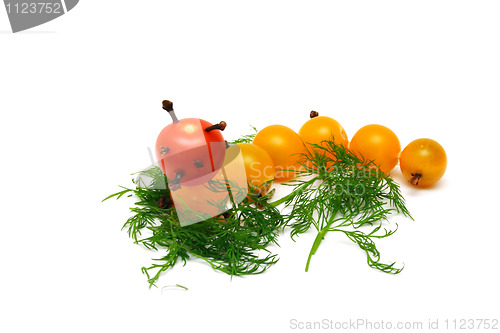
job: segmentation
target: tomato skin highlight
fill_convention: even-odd
[[[316,144],[321,145],[321,142],[327,140],[331,140],[333,135],[334,143],[344,145],[344,147],[348,147],[348,138],[346,133],[344,129],[339,122],[332,118],[325,116],[318,116],[308,120],[301,128],[298,133],[308,148],[309,148],[308,144]]]
[[[275,166],[275,175],[277,183],[293,179],[296,175],[295,171],[302,169],[299,161],[306,152],[304,144],[300,136],[294,130],[282,125],[273,125],[263,128],[255,137],[252,143],[264,149],[269,154],[273,161]],[[290,171],[283,171],[285,170],[292,170]]]
[[[252,143],[239,143],[238,145],[241,151],[244,163],[247,180],[250,185],[254,187],[258,187],[260,194],[263,195],[270,189],[271,183],[264,187],[259,187],[264,183],[274,179],[275,177],[275,166],[273,161],[269,154],[262,148]]]
[[[421,188],[426,188],[431,186],[440,180],[446,171],[447,163],[447,156],[443,147],[437,142],[431,139],[426,138],[422,138],[413,141],[404,148],[400,156],[400,167],[403,175],[411,185]]]
[[[359,129],[352,138],[349,145],[349,150],[361,158],[361,157],[367,160],[373,160],[379,167],[381,171],[387,174],[397,165],[399,156],[401,149],[400,141],[394,132],[388,128],[384,126],[376,124],[370,124]]]

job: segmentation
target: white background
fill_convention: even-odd
[[[96,1],[83,1],[67,15],[23,33],[12,34],[3,7],[0,12],[0,141],[2,157],[0,191],[0,330],[4,332],[175,332],[174,328],[186,332],[289,332],[292,318],[302,322],[323,320],[424,321],[439,319],[443,329],[445,319],[465,318],[499,319],[498,190],[498,130],[496,114],[500,109],[500,2],[492,1]],[[341,122],[350,137],[363,125],[376,122],[392,128],[404,146],[419,137],[430,137],[443,144],[448,154],[448,171],[438,186],[429,190],[414,190],[402,183],[402,189],[415,222],[396,216],[400,229],[393,237],[378,242],[385,261],[405,262],[406,268],[396,277],[368,268],[362,251],[338,235],[328,235],[313,258],[309,273],[303,271],[314,233],[302,236],[294,244],[285,233],[280,239],[280,262],[263,275],[231,279],[195,259],[162,275],[157,288],[149,289],[140,268],[161,255],[135,246],[121,229],[133,200],[101,202],[104,197],[131,183],[131,174],[149,165],[148,147],[152,147],[160,130],[169,123],[169,116],[160,108],[162,99],[173,99],[179,117],[199,117],[214,123],[224,119],[229,125],[224,135],[230,140],[248,132],[250,123],[258,128],[277,123],[299,130],[312,108]],[[165,286],[180,283],[190,290],[161,290]],[[396,168],[393,177],[402,180]]]

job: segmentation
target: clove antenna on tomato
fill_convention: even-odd
[[[179,120],[174,111],[172,101],[164,100],[162,104],[163,109],[168,112],[172,119],[172,123],[165,127],[158,136],[156,143],[156,155],[162,170],[169,180],[169,184],[172,190],[179,189],[181,185],[190,186],[195,186],[203,183],[211,179],[223,165],[226,148],[226,143],[221,132],[225,129],[226,125],[224,121],[214,125],[205,120],[194,118],[187,118]]]

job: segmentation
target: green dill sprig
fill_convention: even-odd
[[[306,271],[308,271],[311,259],[328,232],[341,232],[365,251],[369,266],[384,272],[396,274],[401,272],[402,268],[396,268],[395,263],[387,264],[380,262],[380,254],[376,247],[374,239],[389,237],[398,229],[386,229],[389,215],[393,213],[400,213],[411,218],[399,189],[399,185],[391,178],[385,174],[371,161],[366,160],[357,156],[341,145],[335,144],[333,140],[324,141],[321,145],[310,144],[301,162],[303,170],[298,171],[299,177],[285,185],[291,186],[293,190],[290,194],[272,203],[275,207],[281,204],[291,209],[286,218],[287,226],[291,228],[291,238],[306,232],[312,228],[316,229],[317,236],[311,248],[306,265]]]
[[[257,128],[253,126],[249,126],[252,128],[253,133],[248,134],[244,135],[237,139],[229,142],[230,144],[247,143],[252,143],[253,139],[254,139],[258,132]]]
[[[114,197],[119,198],[127,194],[138,199],[131,209],[132,215],[123,226],[135,243],[140,244],[148,249],[164,253],[161,257],[155,259],[152,265],[142,268],[142,272],[147,276],[150,287],[155,285],[162,273],[179,263],[186,264],[189,258],[196,257],[205,261],[213,268],[233,276],[262,273],[277,262],[278,258],[267,249],[268,245],[277,243],[278,232],[284,226],[284,219],[278,210],[267,202],[267,197],[258,197],[246,198],[240,203],[235,203],[222,215],[209,218],[201,222],[181,227],[174,206],[162,207],[160,203],[171,197],[166,178],[157,166],[142,173],[138,180],[134,180],[135,188],[125,188],[121,191],[107,197],[103,201]],[[218,182],[209,182],[212,191],[223,191],[229,186],[234,190],[236,184],[222,184]],[[148,231],[148,236],[141,236],[144,231]],[[236,191],[233,195],[242,195]],[[144,179],[149,180],[147,185]]]
[[[263,196],[258,196],[259,190],[250,187],[248,192],[238,190],[237,184],[209,182],[208,187],[215,192],[224,191],[231,187],[230,209],[220,216],[210,217],[201,222],[181,227],[175,208],[168,204],[170,196],[166,178],[160,168],[156,167],[143,171],[134,183],[134,188],[121,187],[122,190],[105,198],[136,197],[137,201],[131,209],[132,215],[123,226],[134,242],[154,251],[164,253],[149,266],[141,269],[147,277],[150,287],[155,285],[162,273],[180,263],[185,265],[190,258],[194,257],[202,259],[215,269],[233,276],[262,273],[278,261],[278,257],[267,249],[270,244],[277,244],[278,232],[289,226],[293,238],[314,228],[318,232],[310,251],[306,265],[306,272],[309,268],[311,259],[328,232],[339,232],[343,234],[365,252],[368,265],[383,272],[397,274],[401,272],[404,267],[397,267],[395,262],[389,263],[381,262],[381,256],[374,240],[391,236],[397,229],[397,224],[391,225],[387,218],[395,212],[411,218],[397,183],[382,171],[371,161],[358,157],[343,146],[335,144],[333,140],[324,141],[321,145],[310,144],[307,152],[303,154],[301,163],[303,170],[297,171],[298,177],[294,180],[284,184],[292,188],[291,193],[276,201],[269,203],[274,189]],[[243,136],[231,143],[252,142],[257,132],[256,128],[252,127],[255,133]],[[282,215],[277,207],[283,204],[290,213]],[[235,204],[241,197],[245,197],[241,203]],[[212,203],[226,205],[228,201],[221,203]]]

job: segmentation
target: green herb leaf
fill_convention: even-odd
[[[278,231],[284,226],[284,218],[275,207],[267,202],[267,198],[245,198],[241,203],[233,205],[223,216],[213,217],[201,222],[182,227],[179,222],[174,207],[161,208],[157,205],[162,198],[170,198],[170,190],[166,187],[158,189],[160,184],[166,184],[166,179],[160,169],[156,167],[148,170],[147,175],[151,177],[150,184],[144,184],[144,176],[137,181],[135,189],[126,189],[120,192],[132,193],[139,199],[131,209],[133,215],[126,222],[123,227],[134,241],[149,249],[165,253],[161,257],[154,259],[154,263],[147,267],[142,268],[143,273],[147,276],[150,286],[154,286],[162,273],[173,267],[180,262],[185,265],[190,257],[196,257],[205,261],[213,268],[233,276],[262,273],[278,261],[277,256],[269,252],[267,248],[270,243],[277,244]],[[225,189],[230,185],[211,182],[211,186],[214,191]],[[144,231],[148,232],[149,236],[142,237]],[[107,198],[122,195],[114,194]],[[235,188],[236,184],[231,184],[231,188]]]
[[[245,135],[233,141],[229,142],[230,144],[247,143],[252,143],[253,139],[254,139],[258,132],[258,131],[255,126],[250,126],[252,129],[253,133]]]
[[[393,179],[383,173],[373,162],[360,158],[341,145],[336,145],[333,139],[317,144],[310,144],[301,162],[304,170],[299,171],[300,177],[288,184],[294,189],[290,194],[272,204],[277,205],[284,204],[290,211],[286,218],[287,226],[291,228],[291,238],[315,228],[318,234],[312,246],[306,266],[306,272],[309,268],[311,259],[328,232],[341,232],[360,247],[367,254],[367,261],[370,266],[384,272],[396,274],[401,272],[402,268],[396,268],[395,263],[385,264],[380,262],[380,254],[377,249],[373,239],[391,236],[397,229],[386,231],[383,235],[377,234],[392,213],[400,213],[411,218],[397,184]]]
[[[250,194],[236,191],[232,195],[246,197],[240,204],[233,202],[229,210],[222,215],[209,218],[201,222],[181,227],[174,207],[164,204],[170,196],[166,178],[160,168],[155,167],[145,171],[134,181],[135,188],[126,188],[107,197],[103,201],[114,197],[118,199],[127,194],[138,199],[131,209],[132,215],[123,226],[135,243],[164,254],[142,269],[151,287],[155,285],[162,273],[180,263],[186,265],[189,258],[194,257],[202,259],[215,269],[233,276],[262,273],[278,261],[277,256],[269,251],[268,246],[277,243],[279,231],[286,227],[290,228],[292,238],[314,229],[318,234],[311,248],[306,265],[308,271],[313,256],[328,232],[339,232],[343,234],[365,252],[368,265],[383,272],[394,274],[400,273],[404,267],[396,267],[396,263],[383,263],[375,243],[375,239],[388,237],[396,232],[398,226],[392,227],[388,220],[390,214],[399,213],[411,218],[397,183],[382,171],[371,161],[360,158],[341,145],[336,145],[333,140],[324,141],[321,145],[310,145],[301,162],[303,168],[296,179],[285,184],[293,190],[286,196],[269,204],[273,192],[260,196],[251,194],[259,192],[251,188]],[[209,182],[209,189],[216,192],[225,190],[229,187],[235,189],[238,185],[218,182]],[[256,134],[250,134],[232,142],[250,142]],[[289,214],[283,214],[276,208],[282,204]]]

